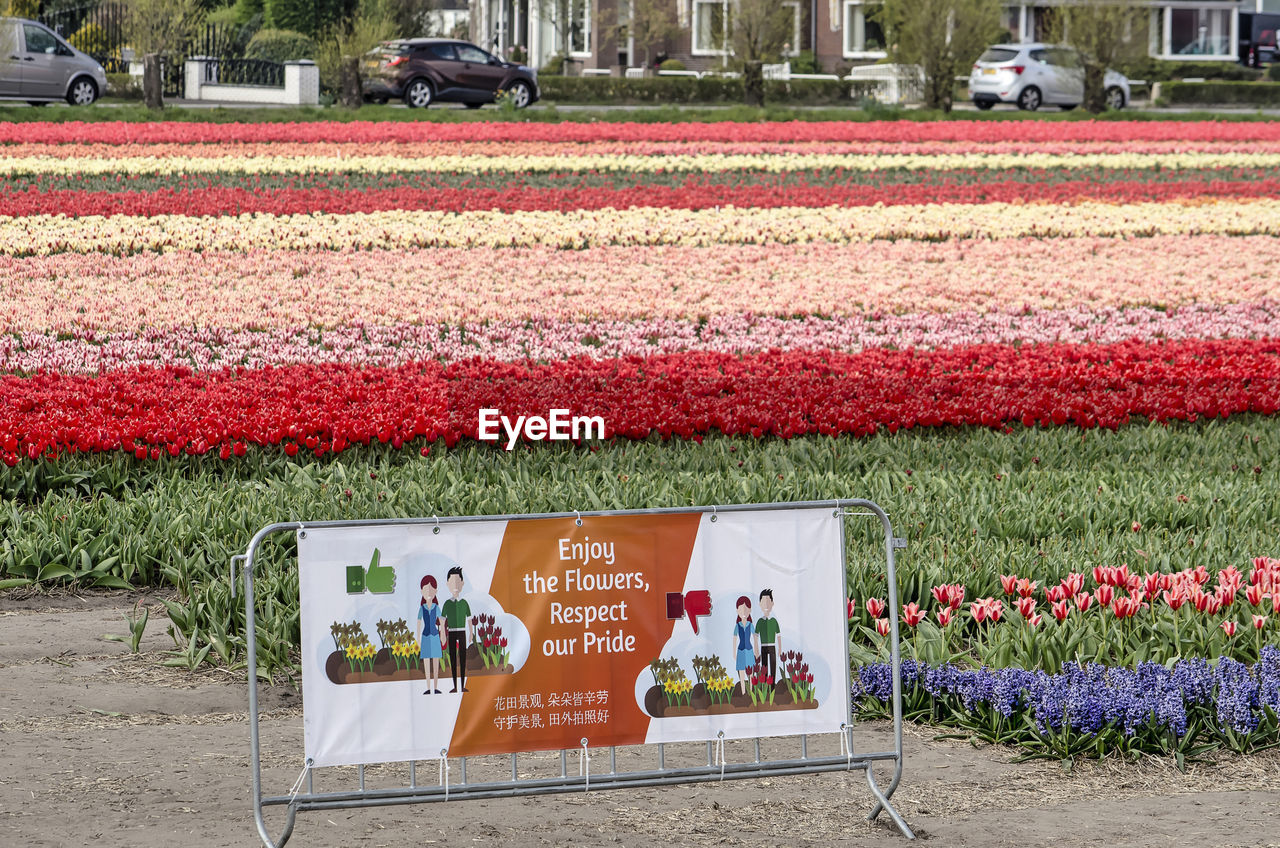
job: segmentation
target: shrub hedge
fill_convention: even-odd
[[[617,104],[743,102],[743,80],[723,77],[661,77],[641,79],[630,79],[619,77],[570,77],[540,76],[539,81],[543,100],[589,104]],[[855,85],[846,82],[818,80],[765,81],[765,96],[767,101],[812,104],[850,103],[871,93],[872,87],[862,83]]]
[[[1280,85],[1270,82],[1219,81],[1199,83],[1177,82],[1166,83],[1162,86],[1161,100],[1169,104],[1234,104],[1268,106],[1280,106]]]

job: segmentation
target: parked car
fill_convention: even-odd
[[[106,88],[106,75],[101,65],[90,56],[72,47],[52,31],[38,22],[18,18],[0,17],[0,100],[24,100],[34,105],[43,105],[50,101],[64,100],[73,105],[87,105],[95,101]]]
[[[367,100],[384,103],[393,98],[401,98],[411,108],[425,108],[436,102],[462,102],[472,109],[495,101],[498,92],[506,92],[517,108],[523,108],[539,99],[536,71],[530,67],[506,62],[470,43],[448,39],[417,38],[385,42],[365,55],[363,93]]]
[[[1044,104],[1056,105],[1064,109],[1076,108],[1084,99],[1084,75],[1083,64],[1077,51],[1069,47],[1039,43],[995,45],[987,49],[973,66],[969,80],[970,97],[979,109],[990,109],[997,103],[1015,103],[1019,109],[1034,111]],[[1126,77],[1108,68],[1103,79],[1107,108],[1120,109],[1130,103],[1130,86]]]

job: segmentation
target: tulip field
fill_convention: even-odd
[[[1275,122],[593,123],[12,124],[0,126],[0,578],[0,585],[169,586],[176,662],[241,664],[244,646],[225,564],[259,527],[276,520],[623,508],[863,496],[885,505],[909,546],[899,562],[908,705],[912,716],[1054,757],[1143,750],[1185,757],[1219,746],[1242,751],[1280,744],[1280,502],[1276,499],[1280,421],[1280,125]],[[887,594],[873,527],[850,536],[850,634],[858,709],[875,715],[887,699]],[[479,440],[478,411],[487,407],[514,418],[560,408],[605,419],[605,439],[580,444],[522,443],[513,452]],[[263,573],[258,654],[270,672],[293,668],[298,642],[297,577],[281,567]]]

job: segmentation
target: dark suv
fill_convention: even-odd
[[[528,67],[505,62],[470,43],[445,39],[417,38],[386,42],[365,55],[363,91],[365,99],[383,104],[393,97],[402,99],[410,108],[424,108],[435,102],[462,102],[472,109],[494,101],[499,91],[507,92],[517,108],[523,108],[540,98],[535,71]]]

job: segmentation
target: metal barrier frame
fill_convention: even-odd
[[[273,523],[255,533],[244,554],[231,557],[231,584],[234,597],[237,565],[242,569],[245,608],[253,812],[258,833],[267,848],[280,848],[290,839],[298,811],[358,808],[452,800],[545,795],[577,790],[654,786],[862,769],[876,803],[866,818],[873,821],[884,810],[907,840],[915,835],[889,801],[901,780],[903,765],[902,693],[895,549],[905,547],[905,540],[895,537],[887,513],[876,503],[861,498],[815,501],[630,510],[419,518]],[[666,769],[663,744],[658,744],[659,768],[655,770],[616,772],[616,747],[611,749],[611,772],[592,777],[589,771],[573,777],[567,773],[567,751],[560,750],[560,777],[519,779],[516,754],[512,754],[512,779],[474,784],[466,781],[466,758],[461,758],[462,783],[420,787],[416,780],[416,761],[410,763],[410,784],[404,787],[365,790],[364,766],[358,766],[359,789],[342,792],[315,792],[309,761],[304,769],[307,783],[303,792],[301,775],[292,795],[264,796],[262,791],[254,589],[255,558],[262,541],[272,534],[318,528],[413,526],[578,517],[711,513],[713,522],[718,513],[820,508],[833,507],[833,516],[866,515],[878,517],[884,530],[892,678],[893,751],[859,754],[853,753],[851,720],[841,726],[842,756],[808,757],[807,737],[802,735],[802,756],[798,759],[760,761],[760,738],[756,738],[756,762],[735,764],[713,763],[712,747],[718,740],[707,740],[707,765]],[[264,807],[286,806],[286,821],[280,837],[273,839],[265,822]],[[893,762],[893,775],[887,787],[879,787],[871,767],[877,761]],[[840,533],[842,553],[846,550],[844,521]],[[846,642],[846,689],[849,683],[848,651]],[[847,592],[847,569],[841,577]]]

